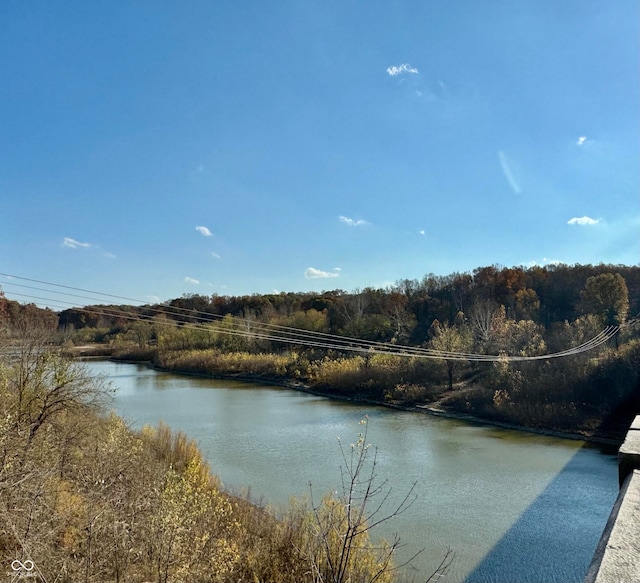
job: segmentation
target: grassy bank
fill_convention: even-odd
[[[355,461],[340,492],[314,500],[298,499],[276,513],[224,491],[194,442],[164,426],[132,431],[119,416],[103,413],[109,402],[109,387],[87,374],[79,362],[72,362],[51,347],[32,338],[21,344],[13,337],[10,349],[0,353],[0,561],[8,565],[17,558],[33,561],[42,579],[59,581],[170,582],[234,583],[238,581],[310,583],[320,580],[352,583],[390,582],[398,576],[391,559],[397,542],[373,541],[366,519],[377,505],[373,497],[367,496],[352,504],[356,491],[377,489],[364,429],[356,439]],[[339,482],[341,454],[336,450],[336,477]],[[255,372],[266,371],[263,359],[256,359]],[[234,360],[229,357],[222,360],[229,368]],[[202,371],[194,364],[191,372]]]

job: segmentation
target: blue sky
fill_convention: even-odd
[[[189,293],[230,295],[388,286],[398,279],[465,271],[484,265],[530,265],[554,262],[638,264],[640,258],[639,132],[639,22],[637,1],[549,0],[473,2],[285,1],[168,1],[56,2],[23,0],[0,3],[0,272],[153,301]],[[2,276],[0,283],[10,297],[10,281]]]

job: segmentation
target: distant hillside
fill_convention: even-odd
[[[153,361],[156,365],[173,370],[220,376],[233,375],[284,383],[295,381],[336,396],[369,399],[402,406],[431,405],[450,411],[531,427],[591,434],[620,435],[627,421],[638,411],[639,331],[635,321],[640,307],[640,267],[616,265],[557,265],[507,268],[492,266],[446,276],[427,275],[421,280],[403,280],[385,289],[335,290],[316,293],[286,293],[248,296],[188,295],[155,305],[96,305],[55,312],[4,300],[0,306],[6,320],[39,319],[49,328],[57,328],[59,341],[71,345],[99,342],[112,353]],[[539,357],[562,351],[564,357],[514,363],[513,358]],[[473,358],[434,358],[449,353],[479,355]]]

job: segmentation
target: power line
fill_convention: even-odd
[[[445,351],[411,346],[377,342],[278,325],[262,323],[245,318],[233,317],[214,329],[207,324],[223,321],[226,316],[164,304],[161,308],[147,305],[131,307],[145,310],[151,314],[133,314],[124,312],[110,306],[80,306],[60,299],[13,292],[13,295],[44,301],[47,305],[66,309],[72,308],[86,311],[93,314],[133,321],[157,321],[157,316],[196,317],[206,322],[196,323],[183,321],[167,320],[162,323],[180,327],[187,325],[190,329],[202,330],[253,339],[312,347],[368,354],[384,354],[396,356],[448,360],[457,360],[485,362],[506,361],[528,361],[558,358],[579,354],[593,349],[609,341],[620,329],[616,326],[608,326],[594,337],[579,345],[560,352],[534,356],[504,355],[486,355],[482,354]],[[18,276],[0,273],[1,276],[62,289],[77,291],[103,297],[143,303],[137,299]],[[25,289],[33,290],[91,301],[104,301],[99,298],[21,284],[10,281],[9,285]]]
[[[138,303],[145,303],[140,300],[101,292],[98,292],[81,288],[48,282],[4,273],[0,273],[0,275],[12,279],[17,279],[19,280],[33,282],[49,286],[85,292],[94,295],[135,302]]]
[[[449,352],[402,345],[388,344],[269,324],[258,323],[246,319],[232,322],[236,329],[224,329],[216,328],[217,332],[250,338],[294,344],[301,344],[314,347],[369,353],[381,353],[402,356],[414,356],[426,358],[485,361],[493,361],[502,359],[515,360],[538,360],[566,356],[590,350],[608,341],[619,330],[614,327],[608,327],[595,337],[580,345],[564,351],[543,355],[525,357],[521,356],[485,355],[474,353]],[[147,306],[146,309],[157,314],[181,316],[187,315],[191,316],[198,315],[210,320],[225,318],[216,314],[183,308],[174,307],[170,310],[155,308]],[[79,291],[85,291],[94,295],[100,295],[133,301],[141,301],[129,298],[47,282],[14,276],[9,277],[36,282],[46,285]],[[121,312],[98,310],[95,305],[86,310],[96,314],[130,320],[149,320],[148,316],[138,315],[125,315]],[[58,291],[11,283],[19,287],[33,289],[95,301],[97,299]],[[14,293],[21,296],[47,301],[51,305],[51,299],[38,296]],[[287,333],[286,337],[273,335],[273,329],[280,333]],[[239,330],[240,326],[257,329],[259,331]],[[191,324],[190,327],[202,329],[202,325]],[[74,305],[69,302],[61,302],[68,305]],[[178,327],[185,322],[177,322]],[[330,339],[331,343],[325,340]]]

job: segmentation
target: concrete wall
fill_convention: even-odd
[[[586,576],[585,583],[640,583],[640,415],[634,421],[618,454],[619,468],[620,491]]]

